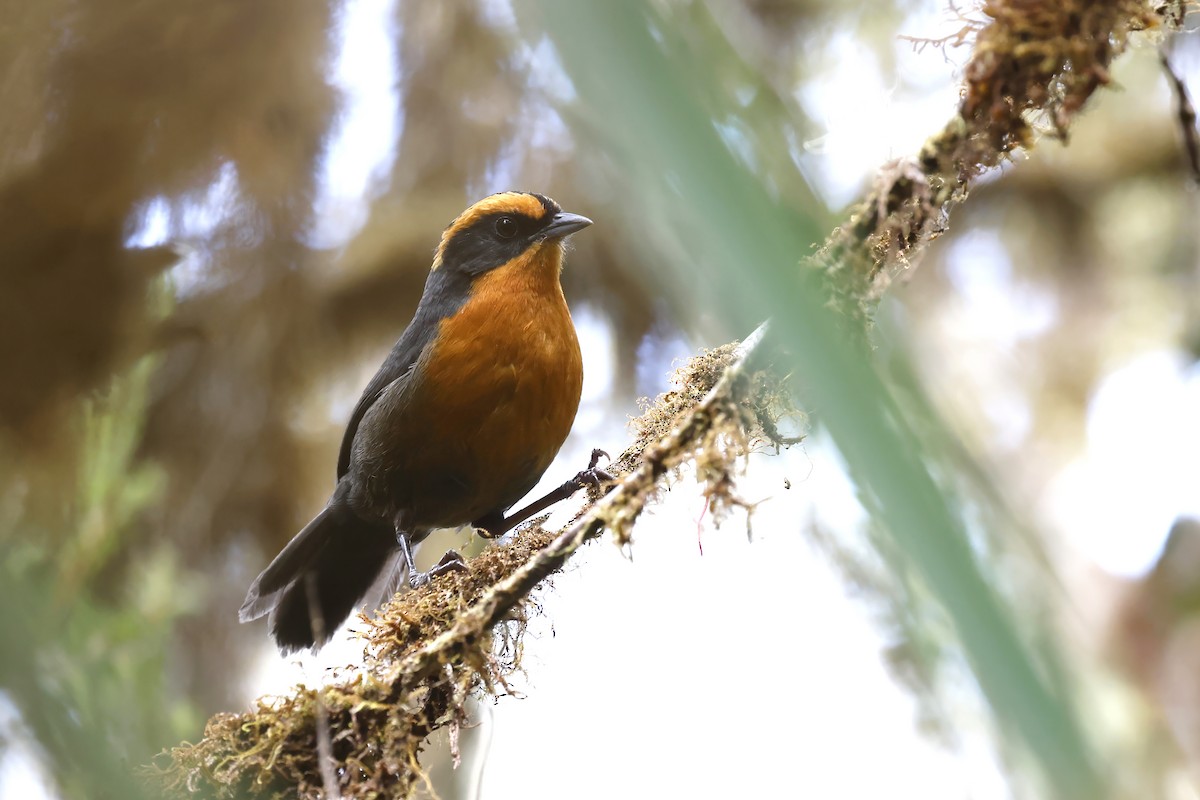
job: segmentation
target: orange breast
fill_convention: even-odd
[[[419,385],[407,417],[421,428],[409,430],[405,492],[415,525],[444,526],[468,523],[514,504],[541,478],[570,431],[579,403],[582,385],[582,359],[575,331],[559,282],[561,249],[550,242],[477,279],[470,298],[456,314],[442,321],[434,347],[422,361]]]

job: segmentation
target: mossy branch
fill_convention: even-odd
[[[939,42],[914,40],[916,46],[958,44],[973,38],[973,50],[964,70],[965,81],[958,110],[942,129],[928,139],[915,157],[894,161],[881,168],[868,195],[851,209],[847,222],[834,230],[810,262],[835,278],[832,284],[840,289],[835,303],[843,313],[865,321],[892,279],[914,263],[928,243],[946,231],[950,214],[968,195],[979,176],[1003,163],[1017,148],[1032,149],[1036,130],[1065,142],[1074,119],[1097,90],[1111,84],[1110,65],[1125,50],[1133,33],[1153,29],[1179,29],[1186,0],[1161,3],[1144,0],[1063,0],[1043,3],[1024,0],[985,0],[980,11],[987,21],[966,19],[960,32]]]
[[[263,700],[249,713],[217,715],[210,721],[203,740],[167,751],[144,775],[173,797],[324,797],[316,723],[327,716],[338,788],[343,797],[407,796],[424,779],[417,755],[430,732],[466,721],[465,698],[483,686],[495,692],[518,665],[521,638],[532,591],[586,543],[608,527],[620,543],[628,542],[633,523],[665,478],[684,463],[694,460],[711,502],[719,508],[741,503],[732,493],[735,462],[760,441],[787,444],[760,426],[759,419],[778,420],[786,394],[767,371],[750,371],[747,366],[765,331],[765,324],[742,344],[726,346],[694,358],[679,374],[677,390],[659,397],[635,423],[636,439],[610,466],[620,476],[558,534],[533,525],[518,531],[511,541],[472,559],[470,572],[445,575],[424,588],[399,595],[369,621],[364,665],[333,674],[330,684],[318,691],[300,686],[292,696]],[[493,631],[504,625],[505,636],[495,645]]]

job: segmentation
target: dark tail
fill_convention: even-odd
[[[246,622],[270,613],[270,631],[279,648],[285,653],[300,649],[323,645],[367,593],[386,565],[391,565],[398,550],[392,528],[366,522],[336,499],[292,539],[253,583],[239,612],[240,621]],[[315,588],[315,605],[320,614],[319,625],[310,617],[309,586]]]

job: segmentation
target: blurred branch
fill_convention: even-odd
[[[1176,99],[1177,119],[1193,182],[1200,186],[1200,133],[1197,129],[1197,116],[1186,86],[1173,68],[1165,51],[1160,51],[1160,62],[1172,87]]]
[[[1067,0],[1056,4],[992,0],[981,9],[991,19],[986,25],[967,21],[957,37],[960,41],[974,33],[973,53],[965,68],[965,84],[957,114],[937,133],[928,139],[916,158],[898,160],[881,168],[869,194],[851,210],[847,222],[831,233],[813,262],[838,277],[844,287],[842,310],[865,318],[870,303],[881,295],[891,278],[913,263],[928,242],[942,234],[955,207],[965,200],[979,176],[1002,163],[1015,148],[1033,148],[1035,125],[1065,142],[1072,122],[1095,91],[1110,84],[1109,66],[1128,44],[1131,33],[1163,26],[1178,27],[1177,2],[1154,6],[1144,0]]]

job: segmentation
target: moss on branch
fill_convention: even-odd
[[[425,739],[433,731],[466,723],[466,698],[482,689],[495,694],[519,665],[521,635],[534,602],[530,593],[584,544],[608,527],[620,542],[628,542],[634,521],[665,479],[685,463],[694,462],[714,508],[737,505],[732,476],[738,460],[760,441],[787,444],[758,424],[791,412],[786,393],[768,371],[750,371],[746,362],[762,331],[744,345],[730,345],[696,356],[677,376],[677,389],[657,398],[634,423],[635,441],[610,465],[618,479],[596,495],[564,530],[552,533],[535,523],[520,529],[509,541],[472,559],[469,572],[447,574],[418,590],[401,593],[367,624],[363,665],[334,672],[323,688],[297,687],[291,695],[261,699],[249,713],[217,715],[210,720],[201,741],[167,750],[142,774],[168,797],[283,798],[326,796],[318,763],[317,719],[327,715],[338,791],[346,798],[406,797],[425,779],[418,759]]]

